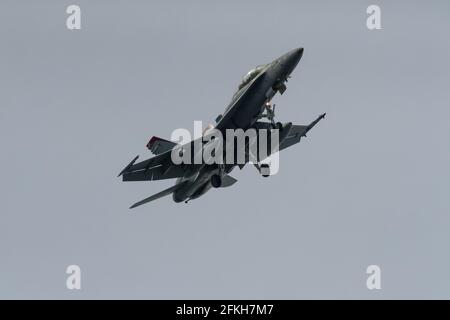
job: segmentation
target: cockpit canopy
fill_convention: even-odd
[[[241,89],[250,82],[259,74],[260,74],[263,69],[264,69],[264,65],[258,65],[253,69],[248,72],[242,79],[241,83],[240,83],[238,88],[239,90]]]

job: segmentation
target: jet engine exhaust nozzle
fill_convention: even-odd
[[[211,185],[215,188],[220,188],[222,184],[222,179],[220,175],[216,174],[215,174],[211,176]]]

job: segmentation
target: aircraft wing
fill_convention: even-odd
[[[119,176],[125,173],[143,170],[147,170],[154,167],[162,165],[170,161],[170,152],[167,152],[160,154],[148,159],[135,164],[133,163],[137,160],[138,156],[126,167],[125,167],[119,175]]]
[[[191,148],[191,164],[181,164],[177,165],[173,163],[171,158],[172,150],[175,144],[171,142],[168,144],[165,139],[162,146],[160,144],[158,148],[170,148],[166,151],[158,153],[153,157],[149,159],[136,163],[138,156],[133,159],[119,174],[119,176],[123,175],[123,181],[147,181],[167,179],[182,177],[188,168],[192,166],[197,166],[194,163],[194,143],[198,142],[199,139],[188,142],[181,148]],[[158,138],[157,142],[159,142],[163,139]],[[152,151],[153,152],[158,152],[158,150]],[[153,144],[150,148],[154,146]]]
[[[161,165],[145,170],[146,169],[135,171],[127,172],[123,173],[123,181],[150,181],[168,179],[183,177],[184,171],[181,165],[172,165],[167,168]]]
[[[302,137],[306,137],[306,133],[314,127],[320,120],[324,118],[326,114],[322,114],[314,121],[310,124],[308,125],[293,125],[285,139],[282,141],[279,147],[279,150],[282,150],[291,146],[299,142],[301,142],[300,141]]]
[[[287,136],[279,146],[279,150],[282,150],[300,142],[301,138],[305,132],[305,130],[307,126],[303,125],[293,125]]]

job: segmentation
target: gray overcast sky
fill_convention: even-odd
[[[350,298],[450,298],[449,214],[450,154],[449,100],[450,96],[450,1],[219,1],[75,1],[82,9],[82,31],[68,31],[65,26],[67,1],[10,1],[0,3],[0,131],[2,176],[0,180],[0,298]],[[138,153],[142,159],[152,156],[145,146],[151,136],[169,137],[174,128],[193,128],[193,120],[212,121],[226,107],[242,76],[253,66],[270,61],[298,45],[306,49],[284,95],[276,97],[278,119],[304,125],[325,111],[328,116],[299,144],[282,153],[280,173],[264,180],[251,166],[232,174],[240,181],[231,188],[213,191],[188,204],[176,204],[168,197],[130,211],[128,205],[172,185],[172,181],[145,183],[124,183],[115,175]],[[82,267],[82,291],[67,291],[65,268],[72,263]],[[369,291],[366,287],[366,266],[377,263],[382,269],[382,290]],[[366,28],[366,6],[376,3],[381,7],[382,30],[370,31]]]

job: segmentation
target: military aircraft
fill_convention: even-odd
[[[325,112],[308,125],[294,125],[290,122],[285,123],[275,122],[275,106],[271,104],[272,98],[278,93],[283,94],[286,90],[286,83],[303,55],[303,48],[296,48],[267,64],[260,65],[249,71],[243,78],[225,111],[217,117],[214,129],[223,132],[228,129],[278,129],[279,135],[278,152],[298,142],[325,116]],[[133,208],[168,195],[172,194],[175,202],[186,202],[198,198],[212,188],[222,188],[232,186],[237,180],[228,174],[237,166],[241,169],[246,164],[230,163],[221,164],[193,163],[187,163],[175,164],[172,160],[171,154],[179,144],[155,136],[150,139],[147,146],[155,156],[139,163],[135,163],[139,156],[135,157],[119,174],[126,181],[149,181],[167,179],[177,179],[175,185],[134,204],[129,208]],[[269,164],[253,163],[257,170],[264,176],[268,176]],[[195,140],[183,145],[180,150],[193,150]],[[205,147],[205,143],[201,141],[201,149]],[[262,121],[265,117],[268,121]],[[258,157],[258,161],[264,160]]]

